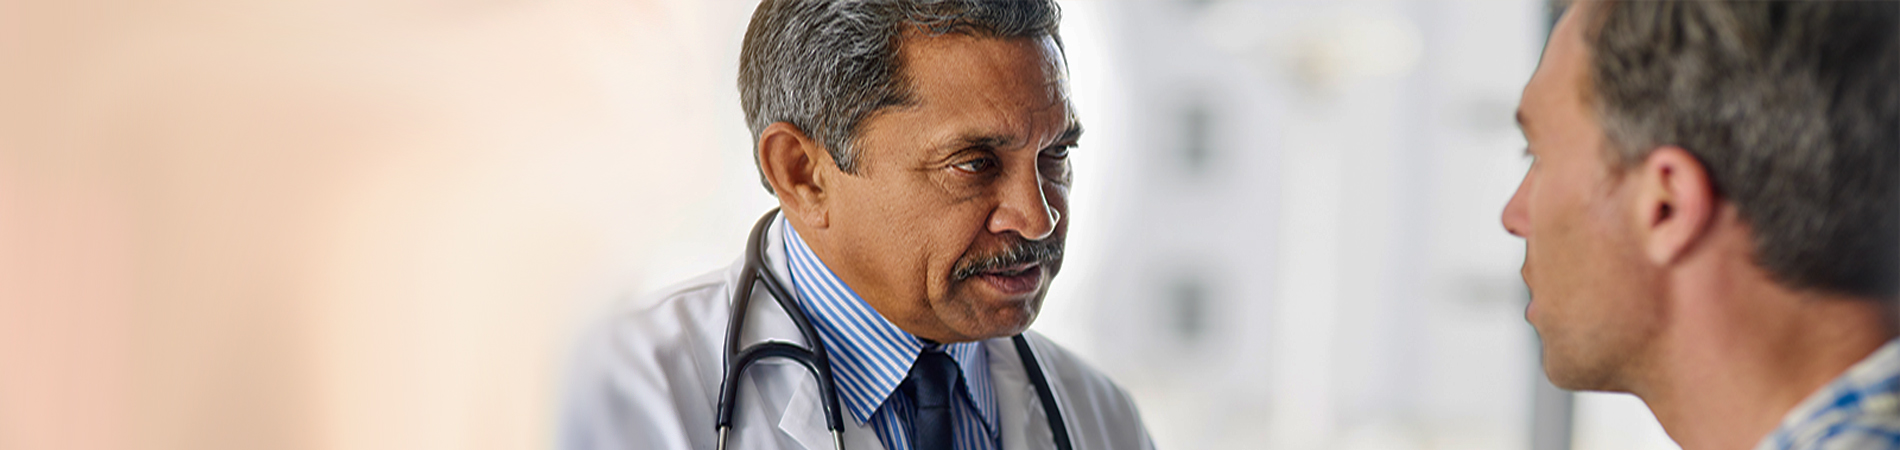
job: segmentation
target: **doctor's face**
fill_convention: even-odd
[[[1543,346],[1544,368],[1553,384],[1569,389],[1627,391],[1633,370],[1640,369],[1643,350],[1659,331],[1662,315],[1655,291],[1658,276],[1646,266],[1637,239],[1632,196],[1635,176],[1620,176],[1621,169],[1608,158],[1604,131],[1587,96],[1591,86],[1588,74],[1589,52],[1581,30],[1589,3],[1580,3],[1561,20],[1553,32],[1539,67],[1523,92],[1518,115],[1534,163],[1502,214],[1505,229],[1527,241],[1521,273],[1533,296],[1525,317],[1536,328]]]
[[[1070,111],[1061,56],[1052,39],[995,39],[952,34],[932,37],[908,36],[902,48],[903,73],[914,89],[913,103],[887,108],[864,121],[855,142],[860,151],[858,173],[839,176],[827,195],[829,255],[821,255],[839,276],[884,316],[914,335],[941,342],[962,342],[1017,334],[1036,317],[1050,280],[1060,270],[1070,176],[1067,154],[1081,132]]]

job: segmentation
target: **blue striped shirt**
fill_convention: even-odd
[[[885,447],[891,450],[912,450],[908,418],[914,410],[913,401],[897,389],[922,351],[944,351],[961,366],[963,387],[953,407],[955,450],[995,450],[1001,448],[994,392],[985,348],[978,342],[932,345],[896,326],[873,309],[821,261],[789,224],[784,224],[786,249],[798,303],[811,320],[827,349],[842,404],[858,424],[872,423]]]
[[[1781,425],[1758,443],[1757,450],[1827,450],[1900,449],[1900,339],[1889,342],[1838,377],[1828,385],[1810,396],[1786,415]]]

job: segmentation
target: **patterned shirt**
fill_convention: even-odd
[[[1890,341],[1794,408],[1784,419],[1781,425],[1758,444],[1755,450],[1801,450],[1900,449],[1900,339]]]
[[[995,450],[1001,448],[994,393],[986,352],[980,342],[930,344],[892,324],[840,280],[813,252],[789,224],[784,224],[786,249],[798,303],[809,317],[829,353],[832,370],[843,406],[858,424],[872,422],[885,448],[892,450],[911,450],[908,418],[915,409],[911,399],[897,389],[922,351],[943,351],[957,361],[964,384],[952,408],[955,450]]]

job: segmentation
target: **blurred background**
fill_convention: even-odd
[[[552,447],[558,384],[578,327],[616,302],[737,260],[750,223],[776,202],[758,186],[735,86],[738,49],[754,0],[0,0],[0,449],[528,449]],[[1562,393],[1542,380],[1534,332],[1521,318],[1527,295],[1517,275],[1522,245],[1496,219],[1527,165],[1510,115],[1559,7],[1543,0],[1314,1],[1065,0],[1063,29],[1080,117],[1090,132],[1077,151],[1069,258],[1035,327],[1111,374],[1135,396],[1161,448],[1382,449],[1675,449],[1639,401],[1626,395]]]

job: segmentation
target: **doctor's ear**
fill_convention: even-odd
[[[837,167],[828,152],[796,126],[786,122],[778,122],[770,125],[760,133],[757,149],[760,169],[781,203],[782,211],[789,216],[794,216],[810,226],[823,227],[828,225],[825,205],[829,176],[827,169]]]

